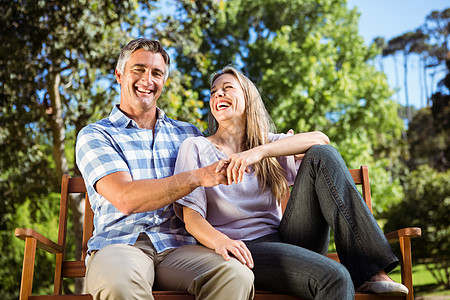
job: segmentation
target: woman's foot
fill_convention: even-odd
[[[390,278],[386,273],[385,271],[381,271],[371,277],[369,281],[373,282],[380,281],[385,281],[396,282]]]
[[[369,281],[366,282],[356,289],[357,292],[368,292],[377,294],[381,295],[392,296],[403,296],[408,294],[409,292],[408,288],[402,284],[397,283],[390,278],[384,271],[380,271],[380,272],[371,277]]]

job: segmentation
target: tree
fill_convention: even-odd
[[[408,57],[412,54],[417,54],[421,56],[420,60],[422,65],[423,72],[421,74],[427,100],[426,106],[431,106],[431,93],[435,93],[432,89],[435,83],[434,78],[435,74],[439,72],[445,61],[448,53],[450,37],[450,7],[441,11],[433,11],[425,18],[425,23],[413,31],[405,33],[391,39],[385,47],[380,36],[374,41],[382,51],[382,57],[392,56],[394,60],[394,65],[395,69],[397,86],[399,85],[396,57],[396,53],[402,53],[404,58],[404,62],[403,66],[405,71],[404,77],[405,93],[406,102],[405,106],[409,108],[409,97],[407,93],[407,87]],[[411,122],[412,112],[407,110],[407,118]],[[430,83],[427,82],[428,70],[432,78]]]
[[[172,3],[177,10],[167,15],[154,14],[153,6],[160,3],[135,0],[84,1],[69,4],[63,1],[29,1],[0,4],[1,19],[6,26],[0,28],[1,39],[7,43],[0,50],[0,126],[0,189],[3,200],[1,230],[9,234],[2,242],[2,247],[10,241],[10,233],[17,216],[15,209],[27,209],[30,217],[43,224],[52,217],[34,215],[44,203],[48,204],[57,188],[59,179],[57,175],[67,169],[76,174],[73,158],[75,135],[84,124],[105,117],[117,95],[113,72],[119,48],[133,36],[157,37],[168,48],[174,62],[173,73],[159,102],[169,115],[191,122],[204,129],[205,106],[211,73],[232,62],[257,83],[280,132],[293,128],[297,132],[320,129],[327,133],[351,167],[368,164],[374,179],[372,186],[376,213],[400,200],[403,193],[397,179],[392,175],[402,153],[400,138],[404,124],[397,114],[398,105],[394,102],[384,74],[377,72],[369,62],[381,51],[374,45],[367,47],[358,33],[358,14],[356,10],[349,11],[344,0],[273,0],[269,1],[213,0],[182,0]],[[1,279],[18,278],[19,262],[10,260]],[[12,295],[18,288],[9,282],[7,290]]]
[[[414,244],[413,259],[420,263],[424,263],[440,285],[444,286],[446,289],[450,289],[450,238],[450,229],[448,225],[448,217],[450,213],[450,170],[440,173],[424,164],[410,174],[405,183],[405,201],[397,205],[387,212],[386,211],[388,221],[385,226],[385,230],[389,231],[407,226],[416,226],[422,228],[422,236]]]
[[[409,138],[408,142],[411,155],[409,165],[410,169],[415,170],[420,164],[427,164],[433,168],[441,172],[445,172],[450,166],[450,71],[450,56],[444,59],[447,71],[444,77],[438,84],[438,91],[431,96],[431,100],[432,106],[421,109],[411,122],[408,132]]]
[[[410,54],[414,52],[415,49],[418,49],[417,45],[422,44],[426,37],[424,33],[419,30],[412,32],[408,32],[399,36],[395,37],[388,42],[389,53],[394,54],[398,51],[402,52],[403,54],[404,61],[403,65],[404,69],[404,81],[405,101],[405,105],[407,112],[406,116],[408,121],[411,121],[412,117],[411,109],[409,104],[408,83],[408,59]]]
[[[44,209],[49,201],[56,201],[50,192],[57,192],[62,173],[79,175],[74,162],[74,146],[77,133],[86,124],[107,116],[113,102],[117,101],[118,89],[115,83],[114,70],[119,51],[128,41],[141,35],[145,24],[154,24],[157,16],[153,16],[155,1],[129,0],[85,1],[71,2],[55,0],[49,1],[24,1],[0,3],[1,22],[0,35],[4,44],[0,51],[0,194],[2,199],[0,224],[2,249],[17,248],[11,249],[9,257],[2,257],[5,272],[1,273],[1,281],[5,283],[3,296],[15,298],[18,292],[17,280],[20,276],[20,253],[24,247],[11,235],[15,226],[41,227],[42,223],[50,225],[42,227],[42,233],[55,234],[50,227],[56,225],[57,205],[45,214],[35,213]],[[201,117],[202,104],[194,91],[181,87],[183,80],[189,80],[188,76],[170,78],[160,104],[169,115],[192,123],[201,128],[205,127]],[[70,200],[74,224],[71,228],[76,236],[80,233],[79,199]],[[32,216],[30,222],[20,224],[17,212],[24,209]],[[146,30],[146,37],[159,38],[156,26]],[[51,258],[38,253],[38,259],[47,260],[44,264],[52,265]],[[43,271],[36,270],[37,281],[43,280]],[[78,247],[74,256],[80,256]],[[76,291],[80,290],[82,286],[76,285]],[[143,15],[143,11],[147,12],[150,17]],[[42,281],[42,287],[49,281]],[[175,69],[175,77],[180,75]]]
[[[105,114],[105,107],[109,107],[116,93],[112,87],[115,61],[119,47],[130,39],[130,22],[138,24],[135,11],[140,3],[136,0],[124,1],[85,1],[71,2],[55,0],[51,1],[22,1],[2,2],[0,6],[1,20],[0,37],[4,43],[0,51],[0,84],[1,88],[0,135],[0,190],[2,197],[2,219],[0,225],[3,252],[14,245],[11,225],[21,225],[15,222],[19,217],[16,212],[26,205],[34,222],[44,223],[54,216],[56,207],[45,216],[38,216],[38,211],[42,211],[55,197],[47,196],[52,191],[57,192],[62,173],[78,174],[74,165],[73,148],[75,136],[79,129],[89,121]],[[20,263],[16,260],[3,265],[7,272],[2,275],[2,282],[10,282],[7,277],[20,278]],[[4,286],[3,296],[16,298],[18,290],[17,283]],[[72,204],[75,225],[81,216],[77,212],[78,203],[75,198]],[[36,270],[38,278],[48,270]]]
[[[392,42],[390,45],[388,44],[384,46],[381,50],[382,56],[383,58],[391,56],[393,60],[394,70],[395,74],[396,90],[400,86],[400,82],[399,75],[397,59],[397,54],[398,50],[397,45],[393,45]],[[396,93],[398,102],[399,100],[399,99],[398,90]]]
[[[429,97],[431,104],[417,111],[409,124],[408,133],[408,143],[409,157],[405,160],[408,170],[403,179],[403,183],[405,194],[405,201],[393,207],[386,215],[388,221],[385,226],[386,230],[408,226],[417,226],[422,228],[422,236],[415,244],[413,258],[426,266],[440,285],[448,289],[450,285],[450,251],[448,217],[450,213],[450,170],[450,155],[450,97],[448,93],[450,89],[450,57],[444,55],[448,50],[448,33],[442,23],[445,23],[448,29],[450,9],[440,12],[432,12],[427,18],[427,26],[422,28],[426,33],[426,39],[416,42],[413,50],[417,53],[425,53],[427,68],[439,68],[444,60],[447,72],[438,85],[438,91]],[[433,30],[429,24],[430,20],[438,24]]]
[[[400,199],[401,193],[395,180],[387,175],[399,154],[399,142],[403,124],[397,114],[397,105],[390,99],[392,92],[387,85],[385,75],[377,71],[367,62],[377,55],[377,47],[367,47],[358,32],[358,13],[347,9],[345,1],[237,1],[177,1],[177,18],[166,18],[163,28],[168,34],[164,36],[174,48],[178,71],[193,76],[188,85],[207,101],[210,75],[230,62],[241,68],[259,87],[279,131],[286,131],[291,128],[298,132],[313,130],[322,130],[326,132],[351,166],[356,167],[362,164],[369,164],[374,172],[381,175],[378,184],[373,188],[378,210]],[[387,193],[395,198],[388,200],[382,195]]]
[[[376,48],[380,49],[382,52],[382,54],[384,50],[387,49],[387,45],[384,37],[377,37],[373,39],[373,44],[375,44]],[[378,56],[379,58],[379,63],[380,69],[383,73],[384,71],[384,67],[383,58],[382,56]]]
[[[421,165],[427,165],[438,171],[443,172],[450,168],[450,128],[449,124],[450,114],[450,96],[438,93],[433,96],[433,107],[426,107],[419,110],[415,115],[409,126],[408,133],[408,141],[410,157],[407,162],[409,170],[415,170]]]
[[[410,52],[419,55],[419,67],[422,71],[419,70],[419,86],[421,86],[420,93],[421,91],[421,100],[426,99],[426,100],[425,103],[422,103],[422,107],[426,106],[428,102],[426,98],[427,98],[429,94],[428,91],[428,87],[426,77],[427,77],[425,65],[426,57],[427,52],[430,50],[430,46],[427,42],[429,36],[423,32],[421,28],[416,30],[416,34],[414,35],[414,39],[410,48]]]
[[[128,41],[139,36],[145,25],[155,21],[141,15],[143,10],[153,15],[155,1],[128,0],[86,1],[71,2],[55,0],[49,1],[29,1],[0,2],[1,24],[0,32],[1,40],[6,42],[0,50],[0,176],[1,214],[0,225],[2,249],[11,255],[1,257],[5,272],[0,273],[2,283],[4,282],[3,298],[17,298],[21,258],[24,246],[11,235],[15,226],[28,226],[42,229],[41,233],[48,233],[55,239],[54,227],[57,223],[57,205],[50,205],[50,201],[57,201],[51,192],[57,192],[62,173],[79,174],[74,162],[74,146],[77,133],[86,124],[106,117],[117,98],[114,71],[119,51]],[[193,123],[204,129],[200,110],[202,106],[195,92],[181,87],[184,78],[173,77],[166,85],[166,92],[159,102],[168,114]],[[79,199],[72,199],[73,229],[76,236],[80,234],[80,224]],[[36,269],[35,277],[44,289],[51,279],[46,270]],[[38,259],[45,260],[44,264],[52,265],[52,258],[38,253]],[[157,28],[146,30],[146,36],[158,38]],[[30,215],[31,219],[24,223],[17,211]],[[80,251],[77,247],[76,253],[71,255],[79,256]],[[82,288],[77,283],[76,292]],[[44,210],[45,214],[37,213]]]
[[[435,44],[443,47],[448,49],[449,44],[450,40],[450,7],[441,11],[433,11],[426,17],[426,21],[423,27],[423,31],[429,34],[431,38]],[[439,60],[445,59],[445,52],[443,57],[435,57]]]

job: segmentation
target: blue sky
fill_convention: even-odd
[[[442,11],[444,9],[450,7],[450,1],[446,0],[348,0],[348,7],[354,9],[355,5],[360,13],[359,32],[364,37],[366,44],[370,44],[375,37],[380,36],[388,40],[403,33],[414,30],[425,23],[426,16],[434,10]],[[410,103],[416,107],[422,107],[425,96],[421,97],[418,75],[419,64],[417,58],[412,57],[409,69],[408,84],[408,88]],[[403,88],[403,58],[399,56],[397,60],[400,80],[400,86],[397,86],[396,82],[394,65],[392,57],[384,59],[384,67],[388,80],[389,85],[394,89],[399,88],[398,93],[394,95],[394,99],[398,100],[401,104],[405,104],[405,98]],[[435,82],[441,79],[445,73],[443,72],[435,76]]]

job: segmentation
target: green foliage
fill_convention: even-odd
[[[13,228],[19,227],[32,228],[52,240],[57,242],[58,217],[59,205],[59,194],[53,193],[45,197],[32,196],[28,198],[20,205],[16,205],[16,211],[2,216],[9,225],[10,230],[4,230],[0,231],[0,247],[2,251],[0,258],[0,263],[2,267],[0,270],[0,276],[2,283],[2,299],[17,299],[19,295],[19,287],[22,269],[22,263],[24,251],[24,242],[15,237]],[[46,253],[45,251],[37,250],[36,255],[36,263],[34,292],[41,293],[53,293],[53,274],[50,270],[54,270],[55,259],[55,255]],[[40,202],[38,210],[36,207],[36,202]]]
[[[14,1],[0,4],[0,17],[1,21],[0,34],[3,44],[0,50],[0,183],[1,210],[0,229],[2,236],[2,250],[8,253],[8,258],[0,278],[6,291],[10,291],[12,296],[18,289],[21,266],[16,264],[22,259],[17,249],[24,249],[20,241],[10,242],[11,235],[15,227],[35,227],[42,221],[38,218],[31,222],[20,222],[21,207],[27,203],[27,209],[33,212],[47,210],[48,193],[58,191],[61,173],[77,174],[74,159],[74,145],[77,132],[86,124],[106,117],[118,95],[115,83],[114,69],[120,49],[144,28],[144,22],[148,22],[147,18],[138,16],[138,7],[149,12],[153,10],[153,1],[128,0],[124,1],[36,1]],[[197,93],[181,88],[182,77],[172,80],[162,106],[168,110],[167,115],[188,121],[204,128],[200,115],[201,104],[197,100]],[[36,281],[46,285],[44,278],[50,278],[46,269],[36,269],[35,274]],[[148,36],[156,35],[156,28],[147,30]],[[27,198],[42,200],[28,202]],[[49,260],[43,265],[52,265]]]
[[[414,241],[413,251],[413,259],[434,266],[430,267],[439,283],[449,288],[450,284],[448,275],[450,270],[450,229],[448,221],[450,214],[450,170],[443,172],[438,172],[426,165],[422,165],[408,176],[405,185],[405,201],[397,205],[390,210],[386,214],[388,221],[385,226],[385,230],[387,231],[410,226],[422,227],[422,237]]]
[[[117,92],[113,89],[115,60],[122,45],[131,39],[131,25],[139,27],[136,10],[140,4],[139,0],[117,1],[41,1],[3,1],[0,5],[0,35],[2,42],[0,53],[0,182],[1,214],[0,227],[2,250],[6,254],[0,279],[3,286],[2,299],[16,298],[19,287],[22,258],[18,249],[23,249],[23,243],[12,237],[14,227],[38,227],[44,223],[56,229],[58,223],[47,221],[58,215],[56,210],[48,210],[51,192],[58,192],[61,172],[76,173],[73,156],[73,148],[76,132],[87,123],[106,115]],[[53,276],[49,276],[47,267],[35,270],[36,286],[44,286]],[[39,253],[37,258],[45,261],[43,265],[51,266],[52,262]],[[21,219],[21,214],[31,214],[28,222]],[[45,218],[38,214],[43,211],[50,213]],[[151,9],[151,2],[140,3]]]
[[[177,70],[175,70],[166,83],[166,90],[161,95],[160,99],[158,99],[158,107],[164,110],[169,117],[183,121],[189,122],[194,125],[202,131],[206,130],[206,122],[202,118],[202,110],[204,103],[199,100],[199,96],[197,92],[189,88],[188,82],[189,82],[191,78],[188,74],[182,74]]]
[[[427,107],[418,110],[409,126],[408,135],[408,141],[410,154],[410,158],[408,162],[410,168],[414,169],[423,164],[428,164],[437,170],[444,171],[450,167],[448,153],[450,145],[450,127],[445,125],[446,121],[439,121],[435,119],[432,113],[432,108]],[[450,110],[450,104],[447,100],[447,105],[436,111],[439,115],[446,116]]]
[[[358,33],[358,12],[347,9],[345,0],[193,0],[167,1],[119,0],[70,2],[58,0],[26,0],[0,4],[0,36],[3,44],[0,50],[0,207],[0,242],[4,254],[1,258],[0,280],[5,289],[2,293],[5,299],[17,298],[23,248],[23,243],[12,236],[13,227],[35,227],[46,235],[54,236],[56,210],[52,192],[57,192],[60,172],[77,173],[74,163],[74,146],[76,133],[86,124],[107,116],[113,102],[118,102],[118,88],[115,83],[114,70],[119,50],[131,39],[140,36],[159,39],[169,51],[173,62],[172,73],[158,104],[171,117],[190,122],[204,131],[210,75],[229,63],[235,64],[258,85],[279,131],[284,132],[292,128],[295,132],[321,130],[327,134],[352,169],[364,164],[369,165],[372,180],[371,186],[376,214],[389,209],[394,211],[404,195],[399,178],[407,184],[407,200],[422,194],[435,197],[449,191],[443,189],[448,182],[438,176],[436,190],[413,190],[420,185],[414,176],[405,179],[397,174],[408,176],[402,162],[410,158],[405,152],[406,145],[401,139],[404,126],[398,114],[400,108],[391,98],[393,92],[387,84],[385,75],[369,64],[387,45],[382,40],[368,47]],[[421,132],[430,116],[429,111],[411,122],[410,144],[417,145],[411,153],[416,163],[429,148],[418,149],[428,141]],[[423,31],[430,36],[437,32],[436,41],[448,36],[443,28],[433,27],[448,19],[448,11],[431,14]],[[438,104],[431,113],[438,124],[445,124],[446,114],[438,114],[449,100],[445,96],[435,98]],[[47,289],[51,279],[47,269],[36,269],[36,289]],[[164,6],[171,2],[177,10],[165,15],[155,14],[154,5]],[[440,65],[444,47],[434,47],[430,64]],[[50,266],[54,261],[38,250],[38,259]],[[447,146],[446,131],[440,127],[439,139]]]
[[[139,4],[138,0],[120,1],[86,1],[70,2],[56,1],[22,1],[2,4],[0,8],[3,27],[0,30],[2,40],[8,42],[0,49],[1,65],[0,71],[1,99],[1,127],[2,163],[0,172],[4,179],[13,176],[23,176],[28,162],[33,162],[28,173],[35,181],[37,177],[44,178],[44,185],[56,187],[59,180],[60,167],[64,173],[75,166],[65,169],[57,164],[57,158],[62,155],[54,150],[55,145],[64,144],[65,132],[69,132],[75,128],[75,133],[87,123],[106,115],[110,109],[110,105],[117,93],[112,87],[116,60],[120,47],[131,38],[129,23],[139,26],[136,10]],[[56,163],[54,171],[40,174],[35,169],[42,169],[40,163],[48,164],[52,160]],[[54,156],[50,160],[45,156]]]
[[[223,1],[195,1],[185,0],[177,2],[179,17],[166,19],[163,27],[167,31],[159,33],[175,50],[177,69],[183,74],[189,74],[192,79],[187,87],[192,89],[207,102],[210,75],[230,62],[240,67],[258,86],[266,101],[266,105],[280,133],[292,129],[296,132],[320,130],[326,133],[352,168],[366,163],[375,174],[387,175],[398,162],[401,151],[402,120],[397,115],[398,106],[390,99],[392,92],[387,84],[385,75],[366,62],[377,55],[376,48],[366,46],[358,31],[358,13],[347,9],[345,1],[299,1],[241,1],[237,0]],[[401,199],[399,181],[384,175],[373,187],[376,211],[380,211]]]
[[[450,15],[450,9],[446,9],[441,12],[434,11],[427,16],[425,24],[413,32],[406,33],[390,40],[383,50],[383,55],[391,55],[398,51],[403,52],[405,56],[412,53],[420,54],[424,73],[428,69],[440,69],[445,62],[447,73],[438,85],[438,91],[430,97],[427,95],[427,106],[414,112],[412,119],[412,107],[404,107],[399,112],[401,117],[409,120],[408,129],[404,136],[407,143],[407,154],[402,157],[407,168],[399,174],[403,181],[405,201],[395,206],[386,213],[388,221],[385,227],[386,230],[408,226],[417,226],[422,228],[423,236],[414,243],[414,253],[413,258],[422,262],[440,285],[448,289],[450,285],[450,266],[449,262],[450,254],[450,228],[448,224],[448,218],[450,214],[450,175],[449,171],[450,123],[450,96],[447,91],[450,86],[450,61],[447,55],[449,46],[448,42]],[[425,93],[428,84],[424,81]]]

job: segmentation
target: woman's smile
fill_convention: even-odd
[[[219,100],[216,104],[216,110],[218,111],[223,110],[228,108],[232,105],[231,102],[230,102],[226,100]]]

